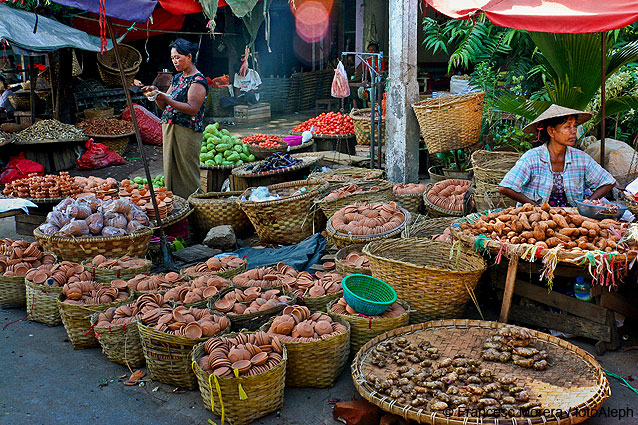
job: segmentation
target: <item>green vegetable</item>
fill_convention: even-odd
[[[226,144],[219,144],[215,146],[215,150],[218,152],[224,152],[230,149],[231,148],[230,145]]]

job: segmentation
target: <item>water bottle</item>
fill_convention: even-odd
[[[591,286],[590,282],[586,281],[583,276],[578,276],[573,286],[574,292],[575,297],[581,301],[590,302],[592,301],[591,290]]]

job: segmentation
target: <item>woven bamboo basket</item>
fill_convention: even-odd
[[[436,166],[432,166],[428,168],[428,173],[430,177],[430,182],[435,183],[445,180],[447,178],[443,173],[443,172],[442,168]]]
[[[343,261],[351,252],[356,251],[361,252],[366,243],[362,243],[360,244],[356,244],[350,245],[340,249],[336,254],[335,259],[335,265],[336,271],[344,277],[353,274],[358,274],[371,275],[371,270],[368,268],[359,267],[348,265],[343,263]]]
[[[210,192],[203,194],[192,194],[188,199],[194,210],[194,217],[197,228],[202,232],[207,232],[213,227],[221,225],[231,225],[238,235],[244,235],[252,233],[254,229],[249,219],[237,203],[235,198],[239,198],[243,192],[237,191],[232,192]]]
[[[442,359],[460,354],[467,358],[480,359],[484,341],[501,327],[512,325],[476,320],[461,319],[457,320],[439,320],[392,330],[376,337],[363,346],[353,361],[351,371],[355,388],[365,399],[386,411],[418,423],[440,425],[571,425],[580,423],[599,412],[605,400],[611,396],[611,390],[604,370],[588,352],[562,339],[531,329],[524,330],[531,335],[533,345],[547,352],[552,361],[549,368],[543,371],[522,368],[511,363],[483,362],[482,367],[490,369],[496,377],[515,376],[519,385],[527,389],[531,401],[540,402],[543,415],[511,418],[501,417],[482,417],[472,416],[477,410],[468,409],[468,416],[457,416],[399,404],[392,398],[379,394],[365,377],[372,372],[384,380],[391,369],[381,370],[370,363],[372,350],[382,341],[401,336],[413,342],[426,340],[439,350]]]
[[[303,304],[307,306],[311,311],[317,311],[326,312],[329,304],[334,301],[337,300],[343,296],[343,291],[339,291],[339,292],[318,297],[302,297]]]
[[[368,243],[372,241],[388,239],[399,237],[405,226],[411,222],[411,215],[407,210],[400,208],[405,217],[404,223],[392,230],[374,235],[362,235],[346,234],[335,230],[332,224],[332,220],[329,218],[327,225],[327,232],[329,237],[339,249],[355,244]]]
[[[115,55],[114,48],[97,56],[98,70],[100,76],[105,84],[109,87],[121,87],[122,84],[119,70]],[[139,70],[142,59],[141,53],[133,47],[125,44],[119,44],[118,51],[123,66],[126,79],[128,85],[132,85],[135,76]]]
[[[136,320],[127,325],[115,325],[107,327],[102,327],[96,326],[99,313],[94,313],[91,317],[91,325],[104,354],[110,361],[126,366],[130,369],[143,367],[145,363],[140,337]]]
[[[515,207],[517,203],[516,201],[499,193],[498,190],[489,190],[480,192],[477,188],[473,194],[472,193],[477,212],[498,208],[504,208]]]
[[[265,159],[274,153],[281,152],[279,153],[286,152],[288,148],[288,143],[281,141],[277,141],[273,141],[279,145],[276,147],[263,147],[252,143],[248,143],[248,148],[250,153],[254,155],[257,160],[261,160]]]
[[[0,307],[5,308],[24,308],[26,304],[25,276],[6,276],[0,275]]]
[[[474,144],[479,140],[483,112],[484,92],[480,92],[461,95],[435,98],[421,101],[412,105],[420,127],[421,133],[430,154],[465,148]]]
[[[522,154],[515,152],[508,152],[479,150],[472,153],[471,158],[474,174],[474,179],[476,184],[477,192],[481,193],[498,189],[500,182],[507,173],[516,163]]]
[[[227,85],[220,87],[209,87],[206,103],[205,116],[220,117],[227,116],[228,112],[221,106],[221,99],[224,97],[231,96]]]
[[[117,258],[127,255],[133,257],[144,258],[149,246],[150,240],[153,233],[149,228],[143,228],[130,234],[123,236],[107,237],[103,236],[85,237],[73,237],[50,235],[46,235],[37,228],[33,232],[35,237],[42,247],[44,251],[54,252],[60,261],[70,261],[81,262],[88,259],[92,259],[96,255],[101,254],[109,258]]]
[[[429,218],[425,216],[419,215],[414,218],[414,219],[411,225],[405,228],[401,235],[402,238],[417,238],[430,240],[434,236],[442,234],[446,228],[447,228],[459,218],[457,217],[451,217]]]
[[[319,206],[328,218],[343,207],[359,202],[388,202],[393,200],[392,183],[382,180],[371,182],[353,182],[341,184],[336,188],[329,188],[335,190],[339,187],[346,186],[350,184],[354,184],[366,188],[364,192],[353,193],[337,199],[326,200],[324,195],[315,199],[314,203]],[[373,187],[378,189],[368,190]]]
[[[338,317],[350,323],[350,352],[354,357],[362,346],[375,337],[387,331],[407,325],[411,311],[409,304],[401,300],[396,301],[406,310],[404,314],[393,318],[371,317],[360,315],[340,314],[332,312],[331,307],[339,300],[335,300],[328,305],[327,314],[334,319]]]
[[[218,272],[211,272],[211,271],[203,273],[186,273],[185,271],[186,267],[181,270],[180,274],[191,278],[195,278],[204,275],[213,275],[221,277],[232,281],[232,278],[237,275],[246,271],[247,267],[247,262],[239,266],[232,269],[227,270]]]
[[[332,387],[346,365],[350,350],[350,323],[342,318],[334,318],[333,320],[345,326],[347,331],[341,334],[311,342],[288,342],[280,340],[282,345],[288,350],[288,356],[286,371],[286,387],[304,387],[327,388]],[[269,322],[262,326],[261,330],[267,332],[274,319],[273,317]]]
[[[197,344],[192,351],[192,367],[196,376],[205,408],[232,425],[246,425],[270,413],[280,410],[283,406],[286,375],[286,367],[288,356],[286,348],[282,347],[282,361],[277,365],[264,373],[251,376],[230,377],[216,377],[206,372],[199,366],[198,361],[205,353],[204,344]],[[243,400],[239,396],[239,389],[240,384],[248,398]],[[219,391],[216,389],[219,384]]]
[[[255,228],[261,243],[292,244],[298,243],[319,230],[315,226],[316,215],[312,208],[314,199],[325,189],[326,184],[319,181],[313,182],[302,180],[268,186],[270,193],[281,195],[282,199],[262,202],[244,201],[237,201],[250,220]],[[304,186],[308,191],[298,195],[292,195]],[[242,197],[248,199],[252,189],[248,188]]]
[[[624,193],[624,200],[627,207],[631,213],[638,217],[638,203],[630,194]]]
[[[383,169],[374,169],[355,167],[351,167],[346,167],[334,168],[328,171],[322,172],[314,172],[307,178],[310,180],[322,180],[332,184],[333,182],[338,184],[355,181],[371,181],[383,179],[385,172]]]
[[[410,316],[411,323],[418,323],[435,319],[460,317],[472,295],[473,291],[486,267],[484,259],[477,253],[466,247],[459,249],[450,259],[450,245],[446,243],[413,238],[372,242],[364,247],[363,252],[369,259],[373,276],[382,280],[394,288],[399,298],[407,302],[416,311]]]
[[[412,194],[393,194],[394,198],[393,200],[402,207],[409,211],[412,214],[419,214],[424,204],[423,199],[423,193],[414,193]]]
[[[192,390],[197,387],[197,380],[191,365],[191,351],[195,345],[204,341],[209,338],[190,338],[161,332],[138,321],[137,324],[147,367],[152,379],[167,384]]]
[[[86,305],[76,305],[63,302],[61,293],[56,301],[60,312],[61,319],[67,333],[69,339],[73,345],[74,349],[92,348],[99,345],[91,324],[91,317],[93,313],[100,312],[109,308],[114,307],[131,302],[134,299],[132,293],[127,299],[106,304]]]
[[[365,108],[363,109],[353,109],[349,114],[352,120],[358,145],[370,145],[371,119],[371,108]],[[381,130],[383,136],[385,139],[385,119],[382,119]],[[378,130],[375,126],[375,138],[376,140]],[[375,124],[378,122],[375,117]]]
[[[25,278],[26,290],[26,295],[27,319],[51,326],[57,326],[62,324],[59,307],[57,301],[62,291],[62,287],[58,287],[42,284],[37,284]]]
[[[460,217],[464,216],[464,211],[459,211],[447,210],[436,205],[429,201],[427,197],[428,192],[432,189],[433,184],[431,183],[426,185],[426,189],[422,196],[424,206],[427,211],[429,216],[433,218],[442,217],[447,217],[451,216]]]
[[[90,272],[92,276],[92,280],[102,283],[109,283],[115,280],[129,280],[139,274],[146,274],[150,272],[152,265],[152,261],[146,259],[144,266],[133,268],[113,270],[111,269],[98,268],[92,265],[91,260],[87,260],[82,263],[86,270]]]
[[[124,153],[128,145],[131,136],[135,134],[133,132],[123,134],[119,135],[106,135],[86,134],[87,137],[93,138],[95,142],[103,144],[107,146],[111,150],[115,152],[120,155]]]

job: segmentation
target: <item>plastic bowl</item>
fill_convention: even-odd
[[[599,220],[608,219],[619,219],[624,214],[628,207],[622,205],[610,202],[606,202],[611,206],[601,206],[587,203],[580,201],[576,201],[578,211],[580,215],[590,218]]]
[[[302,136],[285,136],[281,139],[285,142],[290,146],[297,146],[302,144]]]
[[[344,277],[341,284],[343,289],[344,297],[348,305],[358,312],[365,315],[372,316],[381,314],[387,310],[397,299],[396,291],[388,284],[381,280],[368,275],[358,274],[354,274]]]

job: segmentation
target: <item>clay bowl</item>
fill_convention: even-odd
[[[315,324],[314,329],[319,335],[323,335],[331,333],[333,331],[331,323],[323,320],[319,321]]]
[[[249,360],[242,360],[235,362],[231,365],[232,369],[238,369],[241,374],[244,374],[249,371],[252,365],[251,361]]]
[[[202,329],[199,324],[195,322],[190,323],[184,327],[184,335],[190,338],[201,338],[203,333]]]
[[[260,366],[264,364],[268,361],[268,354],[264,352],[260,352],[253,356],[250,360],[252,364],[256,366]]]

